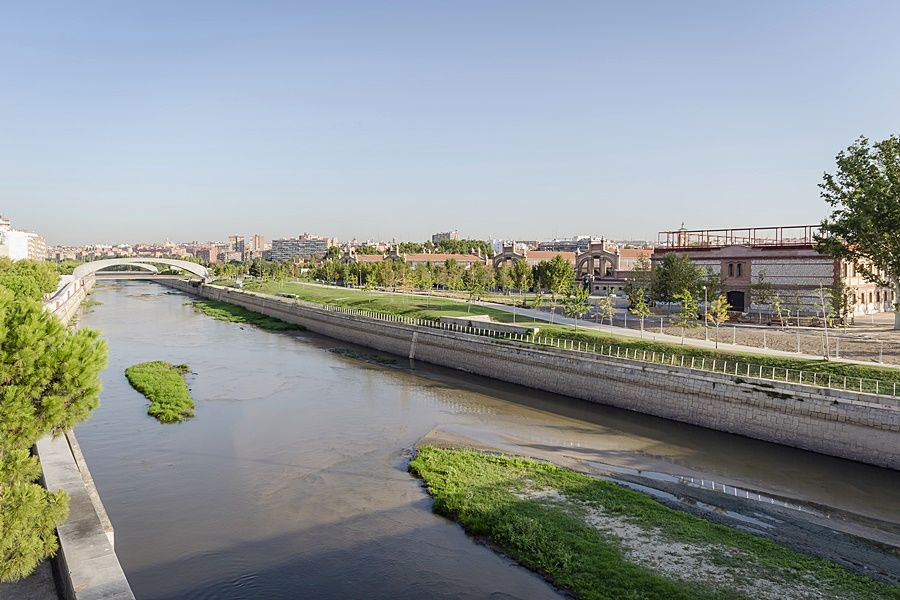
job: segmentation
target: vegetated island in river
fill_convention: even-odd
[[[304,328],[300,325],[288,323],[279,319],[246,309],[240,306],[214,300],[195,300],[190,303],[200,312],[215,319],[228,322],[253,325],[263,329],[280,331],[293,330],[303,330]]]
[[[125,374],[131,386],[151,401],[146,413],[163,423],[170,423],[182,421],[194,415],[194,403],[190,396],[184,376],[189,370],[189,366],[185,364],[175,365],[162,361],[151,361],[133,365],[125,370]]]
[[[821,597],[855,599],[899,598],[900,588],[849,571],[830,561],[797,552],[767,539],[664,506],[646,494],[558,466],[529,459],[494,455],[470,450],[443,449],[427,446],[420,448],[409,466],[410,472],[424,480],[427,490],[434,497],[433,510],[462,524],[469,533],[493,545],[523,565],[541,574],[555,585],[581,599],[647,598],[659,600],[749,598],[776,599]]]

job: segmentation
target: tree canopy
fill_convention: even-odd
[[[652,296],[655,301],[672,302],[677,300],[677,295],[687,291],[693,296],[702,295],[702,287],[707,281],[707,273],[705,269],[694,264],[689,257],[672,253],[667,253],[659,265],[653,269],[652,286]]]
[[[0,581],[16,580],[29,574],[39,561],[53,554],[57,546],[54,528],[67,516],[67,497],[63,491],[52,493],[35,483],[40,473],[39,464],[29,449],[43,436],[60,434],[85,419],[98,404],[101,386],[99,376],[107,361],[106,347],[96,331],[87,329],[69,330],[51,314],[45,311],[39,301],[42,294],[55,289],[58,276],[52,266],[32,261],[1,261],[0,266],[0,419],[0,532]]]
[[[832,208],[831,215],[821,222],[821,233],[816,237],[818,250],[831,256],[854,262],[857,272],[871,282],[887,287],[892,286],[897,289],[900,278],[900,137],[894,135],[873,144],[863,135],[836,156],[836,173],[825,173],[820,188],[822,197]],[[895,319],[895,327],[900,329],[900,311]]]

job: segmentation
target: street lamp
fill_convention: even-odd
[[[705,340],[707,341],[709,340],[708,331],[708,289],[706,285],[702,286],[704,294],[704,320]]]

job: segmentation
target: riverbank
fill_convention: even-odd
[[[717,372],[695,369],[690,362],[679,364],[676,357],[625,356],[608,346],[598,352],[568,343],[566,348],[536,344],[532,340],[498,338],[468,327],[463,331],[428,320],[312,303],[219,287],[172,280],[159,283],[204,298],[232,303],[306,328],[320,334],[398,355],[563,395],[751,437],[895,469],[900,468],[900,409],[895,398],[852,391],[783,382],[755,376],[759,373],[748,369],[738,372],[720,364]]]
[[[900,587],[847,571],[832,562],[797,552],[765,538],[716,523],[664,505],[647,495],[611,481],[605,481],[547,463],[468,450],[441,449],[431,446],[420,446],[408,469],[423,480],[434,501],[434,510],[459,522],[470,532],[579,598],[613,598],[639,595],[645,598],[812,598],[892,598],[900,594]],[[771,521],[759,516],[759,527],[772,527]]]
[[[715,359],[719,364],[740,362],[771,369],[798,371],[802,370],[817,374],[823,381],[830,377],[837,381],[845,377],[850,378],[878,379],[887,383],[900,385],[900,369],[821,359],[809,359],[780,354],[755,353],[751,351],[719,350],[620,335],[605,331],[552,323],[504,310],[438,296],[417,295],[319,285],[302,282],[261,282],[246,284],[246,290],[273,295],[287,293],[303,301],[369,311],[415,319],[438,319],[445,316],[456,317],[487,316],[496,321],[540,328],[541,335],[582,344],[586,347],[614,345],[632,351],[681,356],[711,363]]]
[[[300,326],[293,324],[255,312],[233,304],[211,300],[195,300],[190,303],[199,312],[218,320],[234,323],[251,325],[268,330],[277,331],[300,330]]]

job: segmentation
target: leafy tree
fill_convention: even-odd
[[[334,260],[340,258],[340,248],[337,246],[329,246],[326,251],[324,257],[325,260]]]
[[[0,394],[0,543],[0,581],[13,581],[28,575],[40,560],[52,555],[57,547],[54,528],[67,517],[68,503],[66,492],[49,492],[35,482],[39,475],[39,463],[29,450],[44,435],[58,435],[85,419],[98,404],[100,388],[99,374],[107,362],[106,346],[95,331],[87,329],[70,331],[34,299],[32,291],[51,288],[51,282],[40,267],[19,268],[5,262],[0,267],[1,272],[16,271],[20,281],[29,270],[36,278],[32,285],[19,285],[15,291],[0,286],[0,380],[3,384]]]
[[[492,287],[494,279],[493,272],[483,263],[479,262],[473,264],[464,274],[464,281],[467,288],[474,282],[481,289],[486,291]]]
[[[645,297],[645,290],[641,287],[637,287],[629,297],[630,308],[630,312],[634,315],[640,318],[641,329],[642,335],[644,330],[644,321],[646,317],[651,315],[652,313]]]
[[[603,319],[608,319],[611,327],[613,326],[613,318],[615,311],[613,303],[613,295],[608,294],[600,297],[598,301],[598,309],[601,320],[601,326]]]
[[[56,268],[57,272],[61,275],[71,275],[76,268],[86,261],[78,260],[66,259],[60,261],[56,263]]]
[[[434,286],[435,280],[433,271],[429,263],[424,263],[416,266],[413,272],[414,274],[414,285],[418,290],[425,291],[431,290]]]
[[[560,255],[556,255],[549,261],[541,261],[545,265],[542,276],[546,287],[549,290],[554,301],[556,296],[568,293],[574,284],[575,278],[575,273],[571,264]]]
[[[716,329],[715,342],[715,347],[718,348],[719,338],[719,330],[720,326],[729,320],[729,316],[728,312],[731,307],[727,300],[726,296],[720,294],[710,303],[707,309],[706,318],[714,324]]]
[[[7,258],[0,258],[0,285],[12,291],[16,297],[27,298],[37,301],[41,300],[45,294],[49,294],[56,290],[60,277],[58,272],[51,263],[27,259],[14,262]]]
[[[698,299],[703,286],[707,287],[706,292],[707,298],[718,296],[722,293],[723,282],[721,274],[715,273],[710,268],[702,269],[700,270],[705,271],[705,276],[701,285],[700,291],[698,291]]]
[[[486,291],[481,280],[477,278],[472,278],[467,285],[467,312],[470,312],[471,304],[478,299],[480,301]]]
[[[833,309],[835,315],[840,319],[842,324],[846,327],[849,323],[854,307],[850,291],[842,278],[838,277],[835,284],[829,289],[830,297],[830,304]]]
[[[374,246],[366,245],[362,245],[355,248],[355,253],[359,255],[380,255],[383,253]]]
[[[821,232],[816,238],[819,251],[832,256],[854,262],[859,273],[870,282],[895,289],[895,308],[900,308],[900,137],[893,135],[872,145],[864,135],[836,156],[837,172],[833,174],[826,173],[820,186],[822,198],[832,207],[831,216],[822,221]],[[900,310],[896,310],[895,329],[900,329]]]
[[[652,264],[649,258],[642,255],[636,260],[634,268],[627,275],[627,280],[625,286],[625,291],[629,298],[633,298],[635,290],[642,289],[645,291],[645,296],[650,293],[653,280]]]
[[[483,240],[467,239],[459,240],[443,240],[437,243],[437,249],[442,252],[454,254],[469,254],[477,252],[482,256],[489,258],[493,256],[493,250],[491,245],[487,242]]]
[[[458,263],[457,259],[449,258],[446,259],[444,264],[445,276],[445,284],[448,290],[454,291],[462,289],[464,284],[463,276],[464,274],[464,267]]]
[[[589,298],[590,292],[586,287],[581,286],[577,286],[574,290],[570,290],[564,301],[564,314],[569,317],[575,319],[575,329],[577,332],[578,318],[583,316],[589,312],[590,308]]]
[[[676,296],[686,291],[693,296],[698,295],[707,278],[707,272],[701,267],[696,266],[687,256],[667,252],[660,264],[653,269],[652,286],[652,295],[655,301],[669,302],[676,301]]]
[[[514,280],[512,266],[511,268],[506,260],[497,270],[495,278],[498,287],[508,294],[510,288],[514,286]]]
[[[686,328],[698,327],[697,318],[697,314],[699,309],[699,305],[693,294],[688,290],[684,290],[675,294],[674,299],[682,304],[673,319],[676,325],[681,327],[682,339],[682,345],[684,342]]]
[[[405,254],[415,254],[422,253],[426,250],[422,243],[408,242],[400,242],[397,247],[398,253]]]
[[[532,277],[532,272],[526,260],[522,259],[516,259],[512,265],[512,277],[514,287],[521,292],[527,291],[531,287]]]

